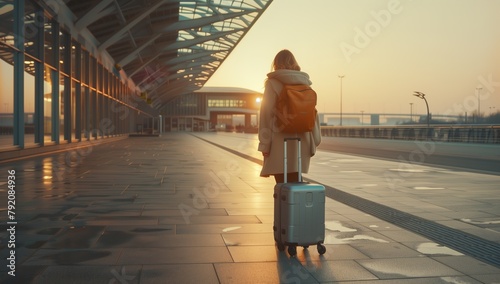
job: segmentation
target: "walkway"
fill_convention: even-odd
[[[7,201],[2,204],[1,225],[0,283],[322,283],[326,282],[359,283],[499,283],[500,269],[332,199],[327,199],[326,218],[326,254],[319,256],[315,249],[306,250],[298,249],[298,256],[292,258],[275,248],[272,231],[273,213],[273,179],[259,178],[260,165],[246,158],[236,155],[189,134],[169,133],[159,137],[130,138],[75,151],[0,164],[2,189],[0,199],[7,200],[8,170],[15,170],[16,187],[15,228],[15,277],[9,276],[7,240],[12,238],[7,223]],[[465,182],[479,174],[453,172],[430,168],[406,178],[404,189],[418,183],[418,188],[405,192],[398,186],[387,193],[383,175],[376,178],[364,169],[377,169],[382,174],[389,169],[398,169],[398,163],[319,152],[307,177],[337,189],[349,191],[376,202],[388,204],[397,209],[406,209],[419,216],[445,223],[450,226],[473,232],[478,236],[500,243],[498,228],[482,221],[499,217],[498,198],[490,192],[498,188],[499,176],[481,175],[482,183],[474,188],[491,198],[483,201],[492,205],[483,211],[476,209],[483,204],[469,203],[465,195],[470,189]],[[256,158],[256,140],[206,133],[199,136]],[[443,191],[437,205],[421,197],[435,193],[435,188],[444,181],[448,188],[459,187],[453,196]],[[453,206],[461,206],[462,216],[448,216],[448,221],[442,220]],[[461,198],[468,205],[457,204],[455,198]],[[460,219],[472,218],[469,222]]]

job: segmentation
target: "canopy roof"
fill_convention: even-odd
[[[128,77],[132,79],[137,87],[151,99],[153,108],[160,110],[165,103],[177,96],[195,91],[204,85],[259,17],[273,0],[200,0],[196,1],[168,0],[108,0],[92,1],[70,0],[65,4],[74,15],[74,26],[78,31],[89,30],[99,52],[107,52],[114,61],[117,69],[122,69]]]
[[[48,14],[52,14],[54,18],[73,38],[78,40],[87,50],[110,70],[120,71],[120,76],[139,92],[153,103],[142,110],[152,114],[161,112],[164,105],[177,96],[190,93],[201,88],[209,79],[270,4],[273,0],[85,0],[42,0],[36,1]],[[13,25],[14,13],[14,0],[0,1],[0,37],[4,43],[14,45],[14,35],[12,29],[8,27]],[[25,5],[25,25],[38,23],[32,5]],[[0,58],[13,65],[13,53],[3,47],[0,51]],[[34,73],[34,68],[32,64],[25,67],[29,73]]]

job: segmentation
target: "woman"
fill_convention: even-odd
[[[314,129],[310,132],[296,133],[283,133],[279,131],[274,113],[275,104],[284,84],[303,84],[310,85],[312,84],[307,73],[300,71],[300,67],[291,52],[287,50],[281,50],[275,57],[272,66],[272,72],[267,74],[263,99],[261,105],[259,123],[259,143],[258,150],[263,153],[264,160],[262,170],[260,176],[265,177],[274,176],[277,184],[284,182],[283,166],[283,142],[285,137],[300,137],[302,142],[301,147],[302,173],[307,173],[309,168],[310,158],[315,155],[316,147],[321,143],[321,138],[319,122],[319,118],[317,116]],[[289,141],[287,147],[287,181],[290,182],[298,181],[297,148],[296,141]]]

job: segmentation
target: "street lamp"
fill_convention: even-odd
[[[415,91],[413,95],[422,99],[425,101],[427,109],[427,137],[429,136],[430,122],[429,108],[428,103],[425,97],[425,95],[424,93]]]
[[[342,126],[342,79],[346,76],[344,75],[338,75],[338,76],[340,79],[340,126]]]

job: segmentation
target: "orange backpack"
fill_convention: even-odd
[[[296,85],[283,85],[283,88],[277,99],[275,113],[278,127],[281,132],[288,133],[293,133],[308,132],[312,131],[315,125],[317,110],[316,111],[317,96],[316,92],[308,85],[304,84],[300,84]]]

